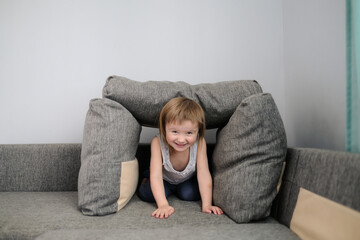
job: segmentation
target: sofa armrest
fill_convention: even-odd
[[[357,220],[360,216],[360,199],[359,195],[360,191],[360,154],[327,150],[303,148],[289,148],[287,152],[286,162],[286,166],[279,194],[273,208],[273,216],[282,223],[292,228],[294,220],[296,209],[300,209],[299,206],[306,206],[307,210],[301,209],[300,214],[308,211],[313,219],[317,217],[316,212],[319,208],[323,208],[331,216],[333,210],[338,207],[351,212]],[[328,231],[331,224],[326,219],[323,221]],[[348,232],[356,229],[355,228],[346,231]],[[328,202],[331,205],[325,207]],[[302,222],[306,219],[302,217]]]

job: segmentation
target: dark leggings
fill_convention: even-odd
[[[198,184],[196,176],[195,176],[179,184],[171,184],[164,180],[163,179],[163,183],[164,181],[165,195],[167,199],[170,195],[174,194],[179,198],[182,200],[189,201],[197,201],[201,199],[200,196]],[[150,179],[147,179],[145,183],[141,184],[138,190],[138,195],[143,201],[150,202],[155,202],[155,200],[152,192],[150,183]]]

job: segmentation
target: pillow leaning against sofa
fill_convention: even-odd
[[[204,83],[196,85],[191,85],[184,82],[156,81],[138,82],[124,77],[114,76],[110,76],[107,80],[103,90],[103,97],[111,99],[118,102],[131,112],[141,125],[153,127],[158,127],[158,117],[162,108],[170,99],[181,96],[195,100],[201,105],[205,113],[206,123],[206,128],[217,128],[225,125],[243,99],[254,94],[263,92],[260,86],[255,80],[246,80],[226,81],[215,83]]]
[[[269,216],[272,203],[277,193],[276,187],[280,176],[283,161],[285,160],[287,145],[285,131],[280,115],[271,94],[256,94],[243,100],[234,113],[226,126],[218,131],[217,136],[217,142],[213,154],[213,163],[214,191],[213,193],[214,203],[223,209],[228,216],[238,223],[242,223],[263,218]]]
[[[81,164],[78,181],[78,187],[79,207],[83,214],[88,215],[105,215],[117,212],[129,201],[135,192],[138,180],[138,161],[135,157],[141,131],[141,127],[134,117],[120,104],[114,101],[107,99],[94,99],[90,101],[90,106],[86,117],[84,131],[81,156]]]

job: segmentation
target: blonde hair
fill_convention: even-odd
[[[159,124],[160,134],[163,140],[166,142],[166,127],[165,129],[167,123],[176,122],[181,122],[185,120],[189,120],[195,123],[198,123],[198,129],[199,139],[204,138],[206,125],[205,124],[205,116],[204,112],[202,108],[198,103],[193,100],[183,97],[178,97],[170,100],[162,109],[160,113],[159,120]]]

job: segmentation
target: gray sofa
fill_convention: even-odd
[[[168,219],[156,219],[151,217],[151,213],[156,208],[154,204],[143,202],[135,195],[127,205],[117,213],[104,216],[85,216],[78,210],[78,202],[77,183],[80,166],[81,144],[34,144],[30,145],[0,145],[0,239],[145,239],[150,238],[163,239],[287,239],[313,238],[306,233],[316,233],[317,226],[307,226],[306,218],[297,218],[294,226],[294,220],[302,193],[302,188],[323,199],[353,212],[355,221],[347,230],[335,229],[337,239],[341,239],[350,233],[350,239],[359,237],[356,227],[360,224],[357,220],[360,209],[360,155],[326,150],[312,149],[288,148],[281,188],[272,205],[271,216],[258,221],[242,224],[237,224],[226,215],[218,216],[202,213],[200,202],[185,202],[171,196],[170,201],[176,212]],[[149,146],[145,144],[140,144],[137,150],[136,156],[140,164],[139,169],[141,178],[141,172],[149,165]],[[324,221],[326,232],[332,232],[332,225]],[[318,218],[316,211],[310,209],[310,218]],[[210,144],[208,148],[210,162],[214,146]]]

